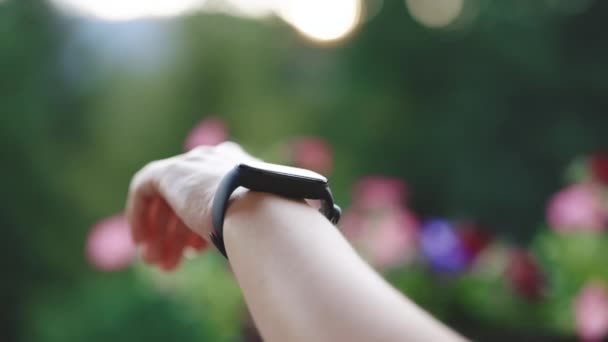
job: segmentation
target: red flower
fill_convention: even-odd
[[[582,341],[593,342],[602,340],[608,336],[608,290],[604,284],[599,282],[591,282],[582,289],[573,301],[573,312],[575,317],[577,334]]]
[[[329,146],[323,139],[315,137],[302,137],[294,140],[291,144],[291,159],[294,165],[303,168],[311,170],[326,175],[330,173],[333,165],[331,148]]]
[[[474,262],[479,253],[485,249],[490,243],[492,238],[490,233],[482,228],[479,224],[472,222],[466,222],[459,225],[457,233],[462,243],[470,263]]]
[[[543,284],[543,279],[538,264],[532,255],[522,250],[513,250],[510,254],[506,270],[506,276],[515,292],[529,299],[539,299],[542,294]]]
[[[135,254],[135,246],[132,240],[128,223],[125,215],[117,215],[100,221],[94,225],[88,237],[86,244],[86,255],[89,263],[98,269],[104,271],[117,271],[126,267],[130,264]]]
[[[185,140],[184,146],[184,150],[188,151],[198,146],[211,146],[216,145],[226,140],[227,134],[224,122],[220,118],[214,117],[208,117],[204,119],[193,128]]]
[[[589,161],[589,167],[592,175],[594,179],[603,184],[608,185],[608,152],[598,152],[591,157]]]

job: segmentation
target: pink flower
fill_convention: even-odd
[[[341,226],[345,235],[372,265],[381,269],[385,269],[397,267],[407,262],[413,257],[415,250],[417,220],[411,212],[405,209],[397,209],[375,214],[349,210],[345,213]]]
[[[546,210],[547,221],[552,228],[559,232],[565,232],[581,230],[586,231],[600,231],[604,228],[607,217],[601,202],[601,195],[599,191],[591,185],[583,184],[578,184],[569,187],[555,194],[549,203]]]
[[[367,224],[367,215],[352,208],[348,208],[342,215],[340,219],[339,224],[340,229],[345,237],[350,241],[356,241],[361,235],[363,231]]]
[[[214,117],[207,117],[200,122],[191,130],[184,143],[184,149],[188,151],[198,146],[211,146],[216,145],[226,140],[227,134],[224,122],[220,118]]]
[[[355,184],[353,194],[353,204],[342,217],[340,225],[344,234],[373,266],[383,269],[392,268],[402,265],[411,259],[415,252],[418,221],[414,214],[404,207],[405,191],[405,184],[398,179],[386,177],[366,177],[361,179]]]
[[[573,309],[575,318],[577,334],[582,341],[593,342],[602,340],[608,336],[608,290],[604,284],[599,282],[591,282],[584,287],[577,295],[573,302]]]
[[[386,177],[363,177],[355,184],[353,193],[354,201],[354,205],[361,209],[372,210],[395,207],[405,204],[407,193],[407,189],[405,183],[396,178]]]
[[[315,137],[302,137],[294,140],[291,144],[291,159],[295,166],[311,170],[326,175],[331,172],[333,162],[331,149],[327,143],[323,139]]]
[[[135,253],[135,246],[132,240],[127,220],[124,215],[117,215],[100,221],[94,225],[88,237],[86,244],[86,255],[89,263],[98,269],[104,271],[117,271],[126,267],[130,264]]]

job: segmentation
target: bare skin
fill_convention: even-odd
[[[272,195],[245,191],[241,189],[235,194],[227,213],[224,228],[225,243],[231,266],[253,317],[264,339],[268,341],[459,341],[465,340],[433,318],[393,288],[362,260],[338,231],[317,211],[302,201],[289,200]],[[201,250],[209,245],[207,239],[212,229],[210,212],[213,195],[223,175],[237,163],[254,159],[234,143],[225,143],[215,147],[202,147],[182,155],[148,164],[133,179],[130,189],[127,212],[135,241],[144,247],[144,260],[167,270],[175,268],[180,261],[184,248],[191,246]]]

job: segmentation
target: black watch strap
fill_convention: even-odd
[[[212,204],[212,222],[214,230],[210,235],[210,239],[220,252],[228,259],[223,236],[223,227],[225,215],[231,195],[238,187],[242,185],[238,165],[225,175],[217,189]],[[337,224],[341,215],[341,209],[335,204],[329,187],[326,186],[316,199],[320,199],[322,204],[320,212],[330,220],[333,224]],[[264,189],[256,189],[252,187],[251,190],[264,192]]]
[[[240,186],[238,176],[238,168],[234,168],[226,174],[220,183],[214,197],[212,205],[212,223],[214,230],[210,235],[210,239],[222,254],[228,259],[223,236],[223,225],[226,211],[231,194]]]
[[[324,188],[324,193],[321,198],[322,204],[320,211],[326,217],[331,221],[334,225],[337,224],[341,216],[341,210],[339,206],[335,204],[330,188],[328,186]]]

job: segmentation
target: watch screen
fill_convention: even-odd
[[[315,172],[308,170],[299,168],[280,165],[262,162],[252,161],[241,164],[249,167],[263,171],[281,174],[289,176],[293,176],[327,182],[327,179],[323,176]]]

